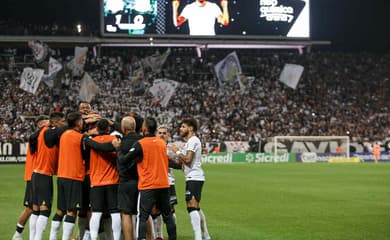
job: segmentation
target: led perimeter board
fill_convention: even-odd
[[[252,38],[310,38],[310,11],[309,0],[101,0],[101,31],[103,36],[153,37],[170,38],[189,38],[195,36],[203,38],[214,38],[218,39],[235,38],[241,39]]]

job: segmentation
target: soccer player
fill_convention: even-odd
[[[138,187],[137,189],[138,179],[137,167],[135,164],[129,167],[129,164],[125,161],[126,162],[120,161],[123,159],[118,159],[117,166],[119,173],[118,201],[118,205],[121,212],[122,226],[122,230],[125,240],[133,240],[133,231],[135,223],[135,217],[137,213],[137,209]],[[117,150],[124,154],[128,153],[133,144],[143,137],[138,133],[137,128],[141,130],[142,119],[138,120],[138,125],[135,118],[127,116],[123,118],[121,122],[121,127],[123,135],[120,148]]]
[[[92,149],[90,153],[90,176],[91,186],[90,195],[92,214],[90,221],[90,235],[92,240],[97,240],[99,231],[100,221],[104,211],[108,211],[111,214],[113,238],[115,240],[119,240],[121,235],[121,222],[117,199],[119,176],[116,166],[116,153],[102,153]],[[108,120],[102,119],[97,122],[97,130],[99,134],[93,138],[96,142],[103,143],[110,142],[117,136],[109,135],[110,129]]]
[[[36,157],[36,146],[29,146],[32,144],[28,143],[27,148],[26,160],[25,165],[24,179],[26,182],[26,186],[24,200],[24,205],[25,207],[18,219],[18,222],[16,226],[16,230],[13,236],[12,240],[22,240],[22,234],[24,227],[26,223],[33,211],[33,202],[32,185],[31,181],[33,169],[33,163]],[[42,127],[49,125],[48,116],[42,115],[37,118],[38,135]],[[30,231],[30,237],[31,239],[35,236],[35,231]],[[36,217],[39,214],[35,214]]]
[[[203,212],[200,208],[200,204],[202,189],[205,179],[204,173],[201,167],[201,157],[202,147],[200,139],[195,135],[198,127],[196,120],[191,118],[182,121],[180,128],[180,135],[186,142],[185,151],[183,154],[176,145],[172,144],[171,146],[171,150],[176,153],[179,159],[183,164],[184,168],[184,172],[186,179],[186,195],[187,209],[190,216],[191,222],[196,240],[202,240],[202,226],[203,228],[203,239],[211,239],[207,229],[206,219]]]
[[[373,144],[373,155],[375,163],[379,163],[377,162],[379,161],[381,152],[380,151],[380,142],[377,142]]]
[[[168,158],[166,152],[166,145],[164,141],[155,135],[157,127],[157,121],[153,118],[145,118],[142,127],[144,138],[135,143],[126,155],[121,154],[121,152],[118,152],[119,159],[122,161],[129,161],[131,165],[137,163],[137,169],[139,177],[138,186],[139,191],[137,224],[138,240],[146,239],[146,234],[147,226],[146,222],[154,205],[160,210],[167,227],[168,236],[170,240],[176,240],[176,225],[174,221],[170,210],[169,197],[168,164]],[[117,149],[120,145],[120,140],[114,139],[113,144]]]
[[[221,0],[222,12],[218,5],[214,3],[210,2],[206,0],[197,0],[190,4],[186,5],[180,15],[178,15],[178,9],[180,4],[180,0],[172,0],[173,16],[173,22],[176,27],[180,26],[188,20],[189,23],[190,35],[215,35],[215,24],[216,20],[225,26],[229,25],[228,0]]]
[[[173,217],[173,218],[176,223],[176,218],[174,205],[177,205],[177,199],[175,187],[175,177],[173,173],[173,168],[178,169],[182,169],[182,164],[180,164],[171,160],[172,156],[171,151],[167,148],[167,152],[169,160],[169,170],[168,174],[170,189],[169,187],[170,202],[171,210]],[[158,215],[156,214],[158,216],[153,216],[153,221],[154,231],[156,235],[156,240],[162,240],[163,238],[163,222],[162,217],[158,209],[154,210],[157,211]],[[158,127],[156,136],[160,137],[162,139],[168,144],[169,138],[169,134],[168,129],[167,127],[162,125]]]
[[[84,145],[100,151],[109,152],[115,150],[111,143],[102,143],[100,144],[85,136],[81,132],[83,128],[83,122],[81,113],[77,112],[74,112],[67,115],[68,129],[61,135],[60,142],[58,168],[58,176],[57,183],[58,187],[57,208],[63,215],[66,213],[63,226],[63,231],[62,240],[69,240],[73,230],[77,214],[77,210],[79,210],[83,199],[83,190],[82,190],[86,172],[85,167],[86,164],[83,158],[83,153]]]
[[[57,174],[58,158],[58,138],[52,136],[56,136],[57,130],[65,126],[65,121],[64,114],[59,112],[52,112],[49,117],[50,125],[46,127],[43,127],[38,136],[37,141],[37,153],[33,168],[32,181],[34,202],[33,209],[35,211],[39,211],[39,215],[36,221],[35,228],[35,233],[34,240],[38,240],[42,239],[51,211],[53,196],[53,175]],[[30,227],[33,228],[33,227],[30,223]]]

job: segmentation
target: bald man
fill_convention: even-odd
[[[119,182],[118,195],[118,200],[119,210],[121,211],[122,225],[122,229],[125,240],[133,240],[133,218],[131,217],[137,215],[137,205],[138,191],[137,187],[138,181],[138,177],[137,168],[136,164],[129,168],[129,162],[120,161],[118,158],[117,165],[118,169],[120,178]],[[124,117],[121,122],[121,128],[123,135],[122,143],[119,149],[120,152],[124,154],[128,153],[133,144],[143,137],[136,132],[136,120],[132,117]]]

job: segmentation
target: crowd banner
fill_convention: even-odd
[[[44,61],[48,55],[48,53],[49,47],[44,43],[38,40],[31,40],[28,42],[28,46],[32,49],[33,57],[34,55],[34,60],[38,63],[40,63]]]
[[[153,95],[154,99],[155,102],[160,104],[161,106],[165,107],[168,105],[169,101],[174,94],[176,90],[176,89],[179,85],[179,83],[173,80],[167,79],[155,79],[153,82],[153,86],[149,88],[150,93]]]
[[[36,94],[38,88],[43,76],[44,72],[44,70],[42,69],[35,69],[28,67],[26,69],[25,67],[21,76],[20,83],[19,87],[24,90],[33,94]]]
[[[83,78],[82,78],[80,87],[79,94],[81,100],[84,101],[90,102],[99,92],[99,88],[98,86],[93,80],[88,73],[85,72]]]
[[[86,60],[88,49],[88,47],[80,47],[76,46],[75,49],[75,55],[73,59],[69,62],[67,64],[67,68],[71,70],[72,70],[73,77],[74,76],[81,76],[84,71],[84,67]]]
[[[304,67],[300,65],[294,64],[285,64],[280,76],[279,80],[285,84],[289,87],[295,89],[300,79],[304,69]]]
[[[233,52],[228,55],[222,60],[216,64],[214,68],[220,87],[226,86],[233,86],[234,83],[238,83],[240,80],[240,76],[242,71],[241,68],[240,62],[236,52]]]

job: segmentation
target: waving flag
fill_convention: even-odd
[[[67,64],[67,67],[72,70],[73,76],[81,76],[84,71],[84,67],[87,55],[88,47],[77,47],[76,45],[75,50],[75,55],[73,59]]]
[[[90,102],[95,96],[99,91],[99,87],[97,85],[89,75],[88,73],[84,73],[84,75],[81,81],[80,91],[79,92],[80,100]]]
[[[236,53],[237,52],[233,52],[228,55],[222,60],[216,64],[214,68],[219,84],[221,87],[226,86],[226,85],[231,86],[235,83],[240,81],[241,68],[240,63],[240,62]]]
[[[48,46],[44,43],[40,41],[36,40],[33,40],[28,42],[28,46],[32,49],[33,57],[34,55],[34,60],[38,63],[39,63],[43,62],[46,58],[48,54]]]
[[[154,100],[162,106],[165,107],[167,106],[169,101],[175,92],[177,87],[178,87],[179,83],[175,81],[167,79],[155,79],[153,83],[153,85],[149,90],[152,94],[154,96]]]
[[[24,68],[22,75],[21,74],[20,88],[28,92],[35,94],[38,88],[40,82],[44,73],[44,70],[42,69],[36,69],[28,68]]]
[[[161,69],[170,53],[170,49],[168,49],[165,53],[161,54],[157,54],[143,58],[142,61],[142,62],[145,67],[149,67],[151,68],[153,72],[158,73],[162,70]]]
[[[304,69],[304,67],[300,65],[292,64],[285,64],[283,69],[279,78],[279,80],[285,84],[289,87],[295,89],[300,79]]]
[[[54,85],[54,79],[56,75],[62,68],[62,64],[55,59],[51,57],[50,56],[49,63],[48,72],[47,76],[45,73],[42,79],[47,86],[49,87],[53,87]]]

